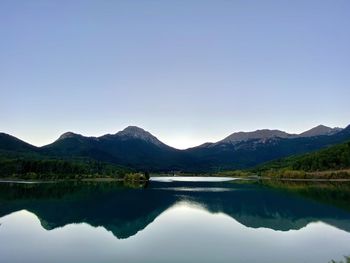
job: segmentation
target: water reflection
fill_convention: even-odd
[[[239,262],[327,262],[333,259],[341,259],[350,252],[350,211],[349,207],[343,204],[349,184],[315,187],[316,190],[305,191],[305,185],[285,185],[274,186],[258,183],[222,182],[215,183],[201,182],[152,182],[145,188],[126,187],[117,183],[93,183],[70,183],[30,185],[8,184],[0,184],[0,224],[0,252],[8,262],[39,262],[38,257],[44,262],[113,262],[117,261],[123,262],[232,262],[232,258]],[[319,197],[319,192],[332,193],[333,199],[330,203]],[[333,187],[343,189],[343,193],[336,195]],[[44,255],[40,255],[39,249],[45,249]],[[18,256],[14,251],[22,251]],[[57,260],[51,260],[57,255]]]
[[[103,226],[119,238],[128,238],[144,228],[162,213],[179,202],[185,202],[195,204],[212,213],[224,213],[247,227],[257,228],[261,227],[284,231],[301,228],[312,222],[321,221],[346,231],[350,232],[350,213],[344,209],[344,194],[340,189],[336,188],[340,195],[341,209],[333,205],[338,201],[333,193],[331,206],[318,201],[320,190],[325,197],[327,192],[332,192],[333,188],[317,188],[314,200],[307,200],[284,191],[276,191],[258,184],[181,182],[163,183],[151,182],[147,188],[127,188],[118,183],[93,183],[69,183],[30,185],[8,184],[0,184],[0,217],[21,210],[27,210],[38,216],[43,227],[47,230],[73,223],[85,222],[93,226]],[[312,191],[308,186],[308,192],[304,193],[310,198]],[[349,185],[343,183],[344,187]]]

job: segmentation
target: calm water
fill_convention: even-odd
[[[350,185],[346,183],[329,184],[301,183],[271,183],[232,181],[207,181],[200,179],[194,182],[168,178],[154,179],[145,187],[127,186],[116,183],[77,183],[31,184],[0,183],[0,263],[15,262],[99,262],[140,262],[144,263],[169,262],[177,263],[184,262],[275,262],[292,263],[307,262],[327,263],[331,260],[344,260],[343,256],[350,255]]]

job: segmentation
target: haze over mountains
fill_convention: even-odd
[[[350,126],[344,129],[327,127],[320,125],[300,134],[289,134],[284,131],[263,129],[252,132],[237,132],[215,143],[208,143],[184,150],[175,149],[163,143],[150,133],[138,127],[130,126],[119,132],[98,137],[86,137],[82,135],[70,132],[64,133],[53,143],[40,147],[36,147],[4,133],[0,133],[0,153],[14,155],[29,154],[35,154],[41,157],[78,158],[88,158],[144,170],[159,171],[179,170],[188,171],[214,171],[226,169],[239,169],[251,167],[274,159],[316,150],[345,141],[350,139]]]

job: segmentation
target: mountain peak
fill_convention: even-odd
[[[315,127],[300,134],[299,133],[299,137],[310,137],[324,135],[331,135],[336,133],[342,130],[341,128],[337,128],[337,127],[334,128],[328,127],[324,125],[319,125]]]
[[[117,133],[116,135],[121,137],[128,138],[139,139],[152,143],[156,145],[161,146],[163,145],[157,138],[150,133],[139,127],[135,126],[128,126],[123,130]]]
[[[66,132],[62,134],[58,139],[59,140],[61,140],[69,138],[81,137],[82,135],[71,132]]]
[[[263,130],[258,130],[250,132],[237,132],[230,135],[221,141],[222,142],[226,142],[224,143],[231,142],[229,143],[236,142],[245,141],[253,139],[265,139],[277,137],[284,138],[292,137],[293,135],[287,133],[283,131],[277,130],[261,129]]]
[[[313,128],[322,128],[331,129],[331,128],[322,124],[319,125]]]
[[[135,126],[130,125],[132,126],[128,126],[123,130],[120,132],[131,133],[148,133],[143,129],[139,127]]]

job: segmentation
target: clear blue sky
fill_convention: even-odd
[[[235,131],[247,131],[262,128],[275,128],[297,133],[319,124],[344,127],[350,123],[350,1],[345,0],[241,1],[193,1],[189,0],[169,1],[100,1],[0,0],[0,131],[12,134],[35,145],[41,145],[53,142],[62,132],[71,131],[92,136],[116,132],[130,125],[137,125],[151,132],[169,145],[182,148],[220,139]]]

